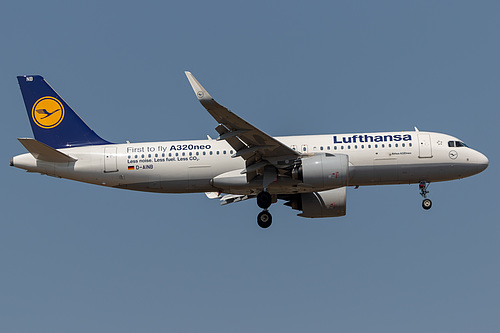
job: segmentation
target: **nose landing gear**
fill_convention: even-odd
[[[427,189],[430,184],[425,181],[421,181],[419,184],[420,194],[424,199],[422,203],[422,205],[423,209],[428,210],[432,207],[432,201],[426,197],[429,192]]]
[[[272,217],[268,210],[272,203],[272,197],[270,193],[266,191],[261,191],[257,196],[257,203],[259,207],[263,209],[263,211],[258,214],[257,221],[258,225],[262,228],[268,228],[272,223]]]

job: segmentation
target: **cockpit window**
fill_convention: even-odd
[[[469,147],[466,144],[460,141],[448,141],[448,146],[451,147]]]

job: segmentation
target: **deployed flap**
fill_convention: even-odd
[[[48,162],[60,163],[64,163],[73,162],[78,160],[57,150],[41,142],[31,138],[17,138],[20,142],[33,156],[36,159]]]
[[[220,198],[220,193],[218,192],[205,192],[205,194],[209,199],[213,199]]]
[[[217,103],[205,89],[201,85],[190,72],[186,71],[185,73],[197,97],[200,102],[220,125],[217,130],[221,135],[219,139],[226,140],[237,152],[234,157],[242,156],[247,161],[257,154],[262,158],[291,158],[298,157],[300,154],[247,122],[223,106]]]
[[[225,205],[230,203],[237,202],[256,197],[253,195],[247,195],[231,194],[227,194],[223,195],[219,192],[205,192],[206,196],[210,199],[220,199],[221,205]]]
[[[242,195],[232,194],[228,194],[226,195],[225,195],[220,199],[221,203],[221,205],[224,205],[236,202],[238,202],[253,198],[256,196],[252,195]]]

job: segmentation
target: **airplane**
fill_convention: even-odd
[[[219,135],[217,139],[179,141],[132,143],[111,143],[98,136],[53,89],[41,75],[17,76],[34,137],[17,139],[30,152],[10,158],[10,165],[31,172],[104,186],[130,190],[163,193],[205,193],[209,199],[218,198],[222,205],[255,198],[262,211],[258,214],[257,223],[262,228],[267,228],[273,223],[269,210],[270,206],[280,200],[286,205],[300,212],[298,216],[309,218],[339,217],[346,215],[346,188],[372,185],[417,184],[423,200],[422,207],[428,211],[433,204],[427,196],[429,183],[465,178],[480,173],[488,167],[489,161],[485,155],[469,147],[458,138],[445,134],[418,130],[393,132],[290,136],[273,137],[263,132],[217,102],[189,71],[185,71],[187,78],[198,100],[218,123],[215,129]]]

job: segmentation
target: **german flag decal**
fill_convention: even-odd
[[[128,166],[128,170],[134,170],[135,169],[134,166]]]

